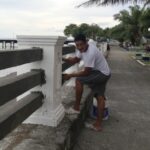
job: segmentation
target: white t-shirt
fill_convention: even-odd
[[[110,75],[110,70],[106,60],[104,56],[100,50],[95,46],[94,45],[89,43],[89,46],[86,52],[81,53],[78,49],[76,52],[76,57],[81,58],[79,59],[83,60],[84,64],[84,67],[89,67],[93,69],[94,70],[98,70],[104,74],[106,75]]]

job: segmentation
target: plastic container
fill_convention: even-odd
[[[93,104],[91,108],[90,115],[93,119],[96,119],[98,115],[97,101],[96,98],[93,98]],[[108,100],[106,100],[105,103],[104,113],[103,120],[107,120],[109,116],[108,102]]]

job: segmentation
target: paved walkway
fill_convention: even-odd
[[[84,129],[79,138],[79,141],[74,150],[150,150],[150,68],[142,66],[135,61],[130,57],[129,53],[122,49],[118,47],[113,47],[109,58],[109,62],[112,72],[112,77],[108,85],[107,91],[107,95],[109,99],[110,109],[110,115],[111,115],[109,120],[103,123],[104,128],[103,132],[99,132],[99,133],[92,131],[88,129]]]

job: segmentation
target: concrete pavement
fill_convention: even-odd
[[[103,132],[96,132],[85,128],[82,132],[74,149],[75,150],[150,150],[150,67],[144,67],[131,58],[129,53],[122,49],[118,47],[113,47],[108,60],[112,71],[112,77],[107,87],[107,95],[109,100],[110,110],[110,116],[109,120],[103,122]]]

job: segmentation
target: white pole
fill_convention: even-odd
[[[25,121],[25,123],[29,123],[46,125],[56,127],[63,118],[65,113],[63,105],[62,106],[61,94],[62,68],[62,47],[64,42],[66,38],[65,37],[53,36],[17,36],[18,43],[19,49],[24,48],[39,47],[43,49],[43,60],[39,62],[37,62],[37,67],[45,70],[46,78],[46,84],[41,87],[41,89],[44,95],[46,95],[43,106],[38,110],[30,117]]]

